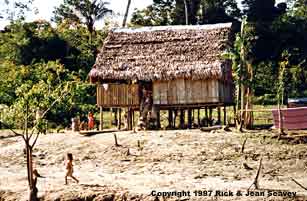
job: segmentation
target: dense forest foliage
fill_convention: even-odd
[[[28,1],[15,1],[14,13],[9,9],[0,11],[0,17],[9,19],[10,23],[0,33],[0,108],[5,108],[1,118],[10,125],[17,127],[22,127],[23,117],[25,106],[29,105],[34,118],[36,112],[47,108],[55,100],[61,98],[48,114],[47,119],[57,125],[68,126],[71,117],[97,110],[95,98],[95,87],[89,83],[87,75],[95,61],[98,50],[107,34],[108,25],[99,30],[95,28],[95,23],[114,12],[109,9],[107,1],[73,0],[66,0],[54,10],[52,19],[54,26],[50,22],[41,20],[30,22],[25,21],[26,12],[36,12],[31,9],[31,0]],[[254,102],[262,104],[276,104],[277,93],[279,86],[277,80],[281,78],[284,84],[282,94],[284,101],[289,97],[307,97],[307,0],[289,0],[285,3],[276,4],[274,0],[243,0],[241,10],[235,0],[153,0],[152,4],[143,9],[133,11],[129,26],[137,26],[180,25],[187,23],[191,25],[230,22],[244,23],[242,30],[237,35],[234,47],[221,56],[229,58],[233,61],[233,70],[235,81],[243,83],[251,89],[254,95]],[[278,76],[283,68],[283,77]]]

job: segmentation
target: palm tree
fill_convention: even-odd
[[[65,19],[68,19],[73,21],[80,22],[85,24],[88,30],[91,35],[96,32],[95,31],[94,26],[95,22],[102,19],[107,15],[112,13],[113,11],[106,7],[110,4],[109,3],[102,0],[64,0],[64,3],[57,7],[54,12],[54,16],[52,20],[56,22],[60,22]]]

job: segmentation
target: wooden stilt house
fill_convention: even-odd
[[[130,110],[138,110],[142,114],[147,102],[159,120],[159,110],[169,110],[170,123],[173,118],[173,110],[186,110],[197,109],[207,107],[233,105],[233,85],[231,67],[231,62],[222,58],[222,53],[231,46],[234,36],[233,25],[230,23],[205,25],[189,26],[169,26],[153,27],[131,28],[117,28],[110,31],[97,57],[96,62],[89,74],[91,82],[97,83],[97,105],[103,108],[128,108],[128,123],[131,118]]]

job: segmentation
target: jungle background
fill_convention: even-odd
[[[0,31],[0,101],[1,119],[12,128],[22,128],[24,124],[24,116],[26,108],[30,108],[31,118],[35,119],[35,111],[46,109],[61,96],[61,100],[45,115],[50,127],[68,127],[73,116],[80,115],[86,115],[88,111],[98,112],[95,99],[96,87],[90,83],[87,75],[94,63],[97,54],[110,28],[123,26],[121,22],[116,22],[112,18],[114,12],[109,9],[107,1],[93,0],[65,0],[54,9],[51,21],[39,20],[29,22],[24,20],[28,12],[37,12],[30,7],[34,0],[14,1],[14,8],[4,7],[12,2],[6,0],[0,12],[0,18],[9,20],[10,24]],[[244,23],[243,30],[238,33],[233,47],[222,56],[232,60],[235,83],[243,84],[251,90],[253,104],[260,105],[275,105],[279,102],[284,105],[289,97],[307,97],[307,0],[291,0],[281,3],[277,3],[273,0],[242,0],[240,7],[236,0],[153,0],[152,4],[143,9],[130,10],[132,16],[126,26],[130,27],[195,24],[208,24],[228,22]],[[104,19],[104,27],[96,28],[95,23]],[[280,76],[282,70],[284,76]]]

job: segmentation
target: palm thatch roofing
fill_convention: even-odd
[[[225,74],[231,74],[229,62],[221,58],[223,52],[230,46],[234,35],[232,23],[223,23],[223,24],[189,26],[166,26],[154,27],[132,28],[116,28],[110,31],[97,57],[94,65],[89,74],[91,80],[140,80],[144,81],[167,80],[180,78],[197,79],[225,79]]]

